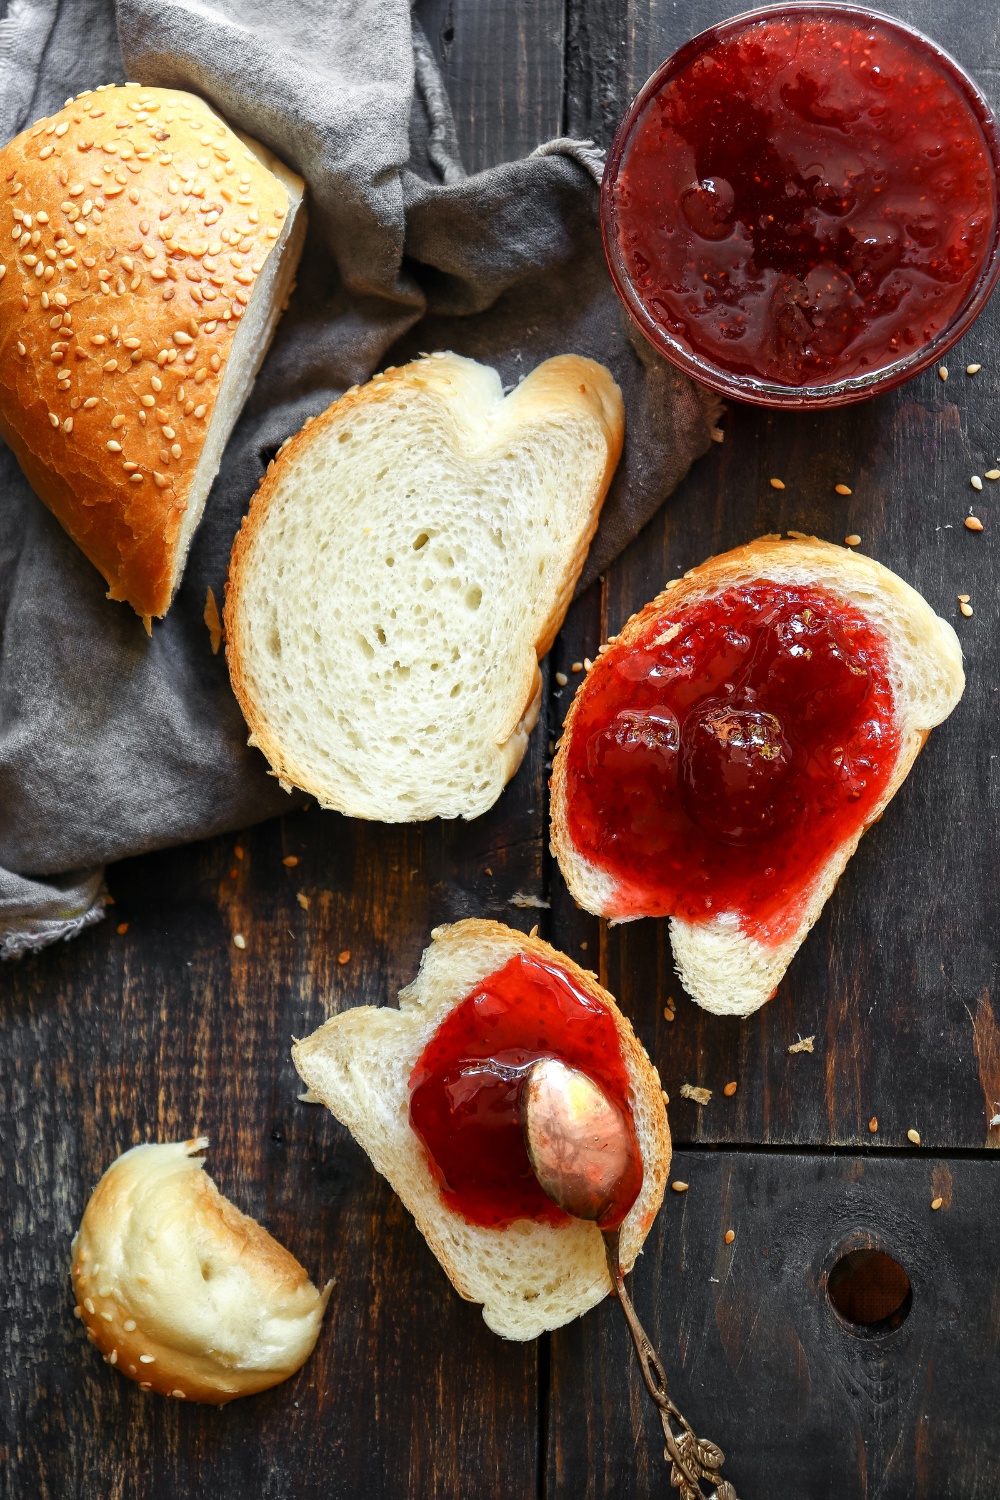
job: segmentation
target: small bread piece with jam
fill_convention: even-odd
[[[641,1187],[615,1209],[621,1217],[621,1265],[630,1270],[660,1206],[670,1162],[670,1137],[660,1079],[624,1015],[593,975],[542,941],[492,921],[472,919],[435,929],[415,980],[400,993],[398,1007],[359,1006],[341,1013],[292,1048],[295,1065],[309,1089],[349,1130],[399,1195],[462,1298],[481,1303],[487,1326],[507,1339],[528,1340],[580,1316],[612,1290],[598,1224],[570,1218],[545,1196],[531,1169],[522,1135],[521,1094],[531,1063],[552,1056],[588,1074],[631,1122],[641,1159]]]

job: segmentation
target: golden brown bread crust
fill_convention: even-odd
[[[450,400],[455,372],[454,356],[442,351],[398,367],[391,367],[345,393],[322,413],[308,419],[298,433],[286,441],[270,463],[234,541],[228,573],[223,619],[227,661],[233,689],[250,730],[249,743],[260,749],[285,789],[296,786],[316,797],[322,806],[331,806],[326,789],[292,761],[257,705],[243,658],[240,601],[244,573],[250,564],[250,553],[276,490],[315,438],[349,420],[356,408],[389,400],[401,386],[422,395],[432,391]],[[625,412],[621,393],[606,367],[586,357],[569,354],[546,359],[516,390],[515,396],[529,404],[532,417],[542,416],[548,406],[563,412],[574,405],[584,408],[603,428],[607,445],[606,464],[593,498],[587,525],[573,553],[565,559],[559,592],[535,642],[535,660],[526,672],[522,705],[513,712],[505,735],[498,742],[508,753],[507,780],[515,774],[538,716],[542,682],[537,663],[548,653],[563,621],[599,521],[602,506],[622,452],[625,430]]]
[[[127,601],[144,617],[164,615],[173,592],[181,523],[237,327],[256,278],[277,240],[290,206],[284,186],[202,100],[184,92],[128,85],[89,91],[18,136],[0,151],[0,433],[12,448],[34,488],[110,585],[109,597]]]
[[[209,1143],[200,1137],[184,1143],[134,1148],[112,1163],[92,1193],[73,1244],[71,1275],[79,1316],[91,1340],[109,1363],[149,1392],[217,1405],[265,1389],[289,1377],[312,1351],[330,1290],[319,1293],[298,1261],[257,1222],[241,1212],[221,1194],[195,1154]],[[256,1319],[273,1315],[263,1347],[256,1335]],[[236,1283],[225,1285],[228,1272]]]

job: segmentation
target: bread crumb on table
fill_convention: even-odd
[[[683,1083],[680,1088],[681,1097],[689,1099],[702,1106],[710,1102],[712,1091],[704,1087]]]
[[[800,1038],[797,1042],[790,1045],[787,1050],[789,1054],[802,1053],[813,1053],[814,1047],[815,1036],[814,1034],[804,1038]]]

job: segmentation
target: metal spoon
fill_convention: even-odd
[[[524,1135],[530,1163],[544,1192],[570,1216],[599,1222],[612,1200],[616,1186],[630,1166],[636,1149],[633,1133],[617,1107],[588,1075],[553,1058],[536,1061],[526,1078],[521,1103]],[[658,1410],[666,1440],[665,1459],[671,1462],[671,1485],[679,1491],[680,1500],[707,1500],[699,1482],[704,1478],[715,1490],[715,1500],[737,1500],[735,1488],[718,1474],[725,1457],[716,1444],[696,1438],[691,1427],[670,1399],[666,1376],[625,1289],[620,1259],[620,1227],[602,1231],[609,1271],[633,1341],[645,1386]]]

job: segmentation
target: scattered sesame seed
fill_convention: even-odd
[[[285,867],[290,868],[295,868],[299,862],[299,857],[294,855],[288,855],[283,858],[282,862]]]
[[[984,529],[983,522],[974,516],[967,516],[964,522],[966,529],[976,532],[982,532]]]
[[[856,547],[860,545],[861,541],[860,535],[853,533],[845,537],[845,545],[852,547]]]
[[[233,942],[235,947],[240,950],[245,950],[246,946],[246,940],[242,933],[236,933],[233,938]]]
[[[967,602],[962,602],[960,605],[960,611],[963,616],[967,618],[973,616],[974,611],[972,605]]]
[[[128,922],[122,922],[118,924],[116,931],[119,935],[123,935],[127,933],[129,926]]]
[[[724,1238],[726,1244],[731,1245],[735,1240],[735,1232],[731,1229],[726,1231]]]
[[[724,1085],[723,1092],[726,1097],[732,1097],[737,1093],[738,1084],[736,1081],[732,1081]]]
[[[991,481],[1000,480],[1000,469],[995,468],[985,472],[985,478]]]
[[[304,910],[308,910],[310,906],[310,898],[304,893],[300,891],[297,893],[296,898],[298,903]]]
[[[555,682],[561,687],[565,686],[568,682],[568,678],[566,673],[560,671],[555,673]]]
[[[907,1139],[913,1144],[917,1146],[921,1145],[921,1138],[919,1132],[915,1129],[912,1128],[907,1131]]]
[[[869,1132],[873,1134],[878,1132],[878,1121],[876,1116],[873,1116],[870,1120],[868,1126]]]
[[[979,475],[971,475],[970,483],[974,490],[981,491],[983,487],[982,480]]]
[[[939,1196],[932,1199],[930,1206],[933,1211],[939,1210],[943,1205],[943,1198]]]
[[[969,602],[970,596],[967,594],[960,594],[956,597],[960,603],[965,603]]]
[[[688,1191],[689,1187],[689,1183],[679,1180],[675,1180],[671,1182],[671,1187],[674,1192],[681,1193]]]
[[[978,373],[982,367],[980,363],[972,363],[966,366],[966,374],[972,376]]]
[[[338,963],[341,965],[346,965],[351,959],[351,951],[346,949],[338,953]]]
[[[845,484],[839,483],[834,486],[836,493],[842,496],[848,496],[852,495],[852,489]]]
[[[939,377],[942,381],[946,381],[948,378],[948,369],[943,365],[939,367],[937,372]]]
[[[783,481],[778,478],[772,477],[769,481],[770,487],[778,491],[783,491],[786,487]]]

